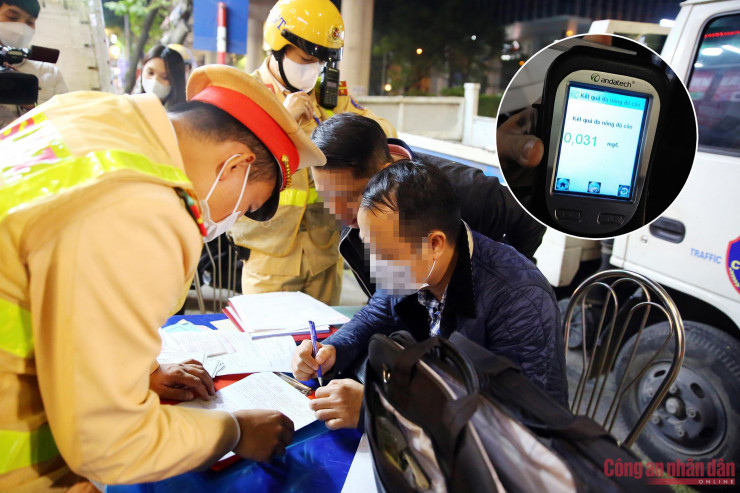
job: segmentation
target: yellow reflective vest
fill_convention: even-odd
[[[152,480],[187,471],[231,449],[237,432],[233,419],[225,412],[204,416],[179,409],[165,409],[150,389],[148,376],[161,346],[157,329],[175,307],[195,267],[202,243],[197,227],[182,203],[195,193],[183,167],[172,128],[160,103],[148,96],[127,97],[96,93],[72,93],[52,99],[0,131],[0,372],[0,490],[46,490],[71,470],[81,475],[107,483]],[[148,261],[173,257],[177,259],[147,280]],[[139,255],[143,264],[140,272],[128,273]],[[142,110],[146,108],[161,129],[155,130]],[[172,278],[156,283],[157,275]],[[166,143],[159,137],[170,133]]]

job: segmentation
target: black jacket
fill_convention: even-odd
[[[414,160],[436,166],[443,171],[456,187],[461,199],[461,216],[471,229],[494,240],[509,244],[530,260],[534,261],[533,256],[540,244],[546,228],[528,214],[517,202],[507,187],[501,184],[496,177],[487,176],[479,169],[424,153],[414,153],[401,141],[394,139],[393,143],[402,144],[411,153]],[[342,227],[339,249],[341,255],[353,271],[361,287],[370,298],[375,292],[375,287],[370,278],[369,262],[357,229]]]
[[[520,367],[524,375],[563,405],[567,405],[567,391],[564,342],[557,302],[551,286],[536,267],[510,247],[471,232],[470,237],[463,227],[457,245],[457,262],[449,284],[440,326],[440,336],[447,338],[454,332],[458,332],[495,354],[507,357]],[[340,377],[353,375],[357,363],[366,357],[370,338],[377,333],[388,335],[399,330],[409,331],[419,341],[429,338],[428,310],[418,302],[418,295],[391,296],[379,291],[370,300],[352,319],[323,342],[336,347],[336,360],[333,370]],[[469,252],[469,239],[473,242],[472,258]]]

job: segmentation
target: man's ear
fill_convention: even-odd
[[[429,238],[430,246],[432,250],[432,254],[438,259],[447,244],[447,239],[445,233],[438,230],[436,230],[431,233]]]
[[[231,158],[224,163],[226,167],[222,172],[220,180],[225,180],[230,178],[235,172],[241,174],[241,169],[253,164],[256,159],[256,155],[250,150],[248,150],[240,154],[236,157]]]

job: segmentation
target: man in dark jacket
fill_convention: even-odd
[[[365,293],[370,297],[376,291],[370,275],[369,266],[357,228],[358,205],[363,190],[371,177],[395,160],[401,158],[411,159],[435,166],[444,172],[455,187],[461,202],[461,217],[474,230],[492,239],[507,243],[532,261],[546,229],[528,214],[515,200],[509,190],[494,177],[487,176],[479,169],[427,154],[413,152],[399,139],[387,139],[381,128],[374,120],[354,114],[346,113],[333,116],[314,130],[311,138],[327,157],[327,165],[320,169],[312,169],[317,190],[329,209],[340,220],[342,227],[339,251],[352,270]]]
[[[437,335],[448,337],[454,332],[458,332],[496,354],[507,357],[522,368],[523,374],[562,404],[567,404],[563,335],[559,323],[559,312],[552,288],[534,265],[511,247],[492,240],[471,230],[460,218],[460,204],[452,184],[439,168],[403,159],[380,171],[369,182],[363,195],[358,214],[359,232],[368,250],[372,275],[379,288],[367,305],[337,332],[327,339],[313,359],[310,341],[305,341],[294,352],[292,368],[296,378],[303,380],[314,377],[318,365],[340,377],[346,376],[353,362],[366,356],[370,337],[375,333],[389,334],[398,330],[408,330],[418,341]],[[332,428],[357,426],[361,409],[362,385],[349,379],[338,379],[317,390],[312,406],[319,418]]]

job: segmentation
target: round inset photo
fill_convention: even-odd
[[[695,112],[686,88],[673,71],[654,51],[628,38],[607,35],[587,36],[563,39],[536,53],[514,76],[502,98],[497,121],[497,150],[503,175],[513,194],[525,209],[541,222],[566,234],[589,238],[608,238],[628,233],[648,224],[660,216],[679,194],[689,175],[697,147],[697,128]]]

